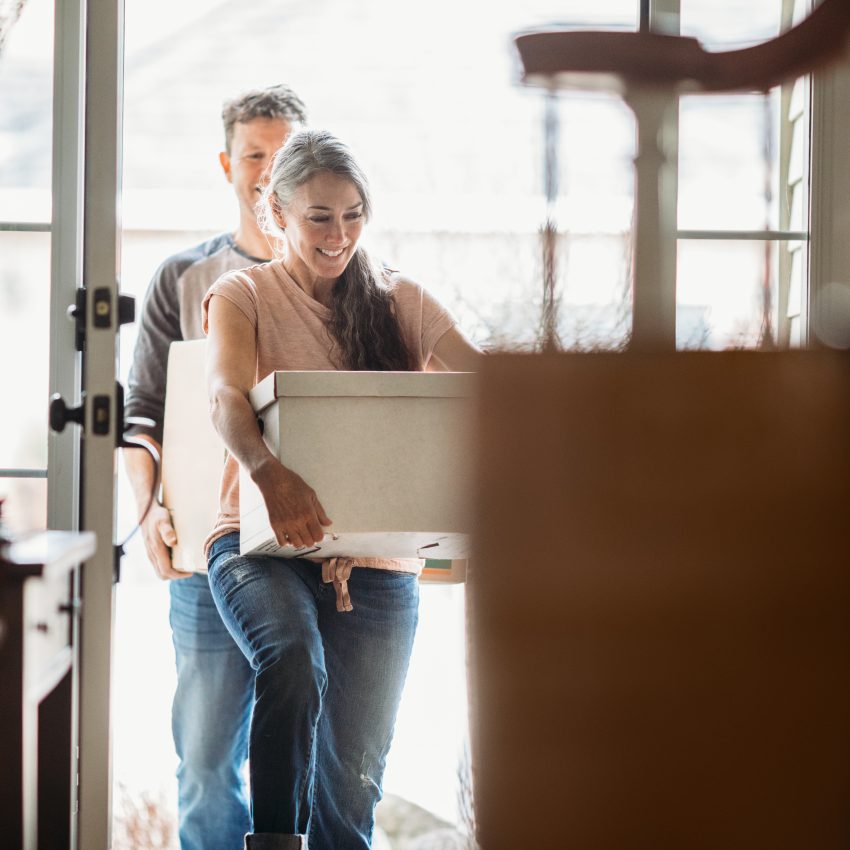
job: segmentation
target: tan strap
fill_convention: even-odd
[[[349,558],[330,558],[322,561],[322,579],[324,583],[333,583],[336,596],[336,608],[338,612],[349,612],[353,610],[348,588],[348,581],[352,569],[355,565],[354,560]]]

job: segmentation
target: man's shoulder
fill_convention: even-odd
[[[189,270],[210,265],[224,269],[239,268],[252,264],[253,260],[240,252],[236,246],[230,233],[222,233],[178,252],[166,258],[159,266],[158,277],[165,277],[177,280]]]

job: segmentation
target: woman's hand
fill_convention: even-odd
[[[298,474],[285,467],[272,457],[253,472],[252,477],[261,492],[267,508],[271,527],[280,546],[290,545],[297,548],[311,547],[320,542],[325,534],[322,526],[330,526],[331,522],[314,491]]]

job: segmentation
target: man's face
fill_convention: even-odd
[[[261,179],[274,154],[282,145],[291,131],[290,123],[282,119],[257,118],[247,122],[234,124],[230,153],[222,152],[219,158],[227,180],[232,184],[240,206],[240,216],[256,217],[255,208],[261,193]]]

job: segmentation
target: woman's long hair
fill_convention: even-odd
[[[332,290],[329,329],[331,336],[341,355],[339,359],[343,367],[352,370],[407,371],[417,368],[414,359],[405,343],[397,318],[388,274],[376,266],[364,250],[358,247]],[[303,130],[293,134],[275,156],[259,208],[259,220],[262,228],[272,236],[279,238],[284,236],[273,215],[273,204],[286,209],[296,190],[317,173],[329,172],[352,182],[362,198],[364,220],[371,216],[371,203],[367,181],[347,146],[326,131]]]

